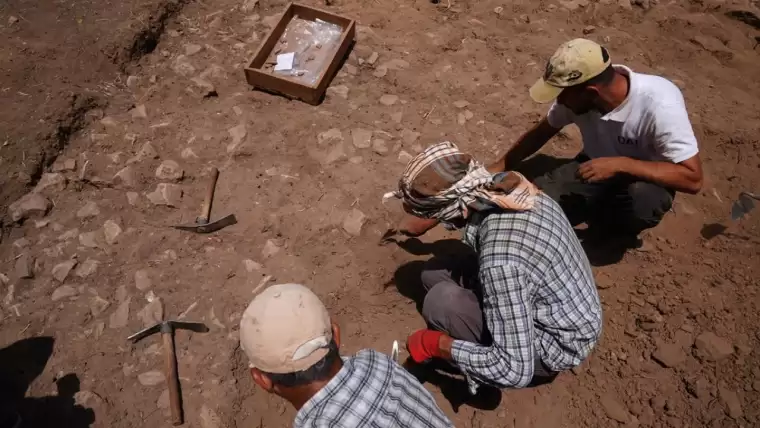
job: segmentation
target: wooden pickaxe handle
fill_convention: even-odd
[[[219,175],[219,171],[216,167],[212,167],[210,173],[210,177],[206,191],[200,215],[196,220],[196,224],[206,224],[209,222],[211,209],[216,185]]]
[[[183,424],[182,398],[181,398],[176,356],[174,344],[173,331],[167,329],[161,331],[165,358],[165,367],[168,385],[172,423],[175,426]]]

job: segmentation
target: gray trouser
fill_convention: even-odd
[[[428,261],[422,271],[421,280],[426,292],[422,309],[422,314],[429,326],[436,330],[445,332],[454,339],[477,343],[488,346],[492,341],[491,335],[486,326],[481,306],[482,299],[481,288],[477,279],[477,258],[473,255],[464,255],[460,258],[434,258]],[[550,371],[541,361],[540,356],[535,356],[534,383],[546,379],[552,379],[558,373]]]

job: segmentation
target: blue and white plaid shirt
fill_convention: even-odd
[[[482,306],[485,322],[494,342],[490,346],[457,340],[452,345],[452,357],[461,369],[477,382],[502,388],[527,386],[531,381],[534,371],[534,360],[539,359],[551,370],[559,372],[579,365],[588,355],[600,337],[602,326],[602,309],[589,262],[570,224],[558,204],[544,194],[540,194],[532,211],[475,213],[465,227],[463,240],[477,252],[479,260],[478,278],[482,289]]]
[[[332,379],[297,412],[293,427],[324,428],[378,428],[407,427],[436,428],[453,426],[437,405],[431,394],[407,371],[385,355],[372,350],[363,350],[351,358],[344,359],[344,365],[337,375]]]

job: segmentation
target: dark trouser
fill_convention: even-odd
[[[434,258],[428,261],[421,274],[421,280],[426,292],[422,310],[422,314],[429,326],[436,330],[445,332],[454,339],[477,343],[488,346],[493,341],[484,321],[481,305],[481,291],[477,278],[477,258],[473,255],[463,255],[461,259],[455,258]],[[541,361],[537,354],[535,360],[533,386],[551,381],[558,373],[550,371]]]
[[[581,180],[577,173],[581,164],[590,159],[582,152],[575,159],[544,175],[535,179],[535,184],[560,205],[573,226],[585,222],[590,226],[597,226],[606,231],[614,231],[626,235],[637,236],[641,231],[656,226],[665,214],[671,208],[675,192],[655,184],[626,177],[617,177],[597,183],[588,183]]]

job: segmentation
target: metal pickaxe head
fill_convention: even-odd
[[[153,326],[144,329],[126,338],[134,343],[140,340],[155,333],[161,332],[162,333],[172,333],[178,329],[184,329],[200,333],[204,333],[209,331],[209,328],[205,325],[201,323],[174,321],[163,321]]]
[[[214,196],[216,184],[220,171],[216,168],[212,168],[210,174],[209,180],[200,215],[196,218],[195,223],[186,225],[178,225],[172,226],[176,229],[198,233],[210,233],[221,229],[227,226],[236,224],[237,222],[234,215],[229,215],[218,220],[210,222],[210,214]]]
[[[181,230],[199,233],[210,233],[221,229],[230,225],[233,225],[237,223],[235,215],[232,214],[210,223],[206,217],[205,219],[200,217],[196,219],[196,223],[187,225],[175,225],[174,228]]]

